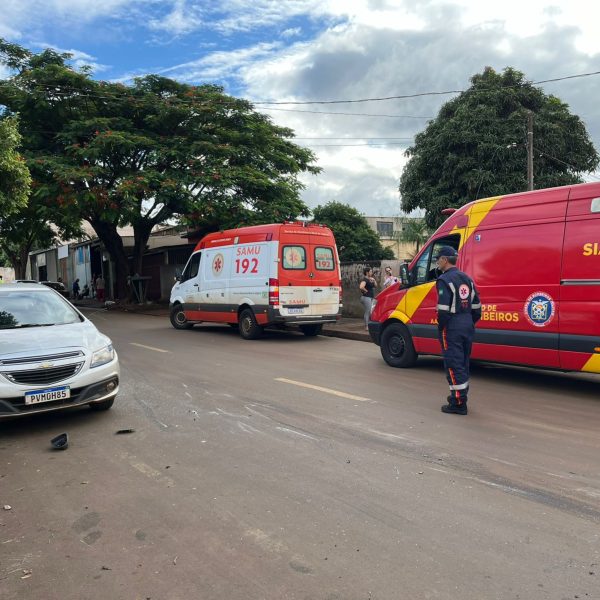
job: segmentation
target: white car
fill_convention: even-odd
[[[120,372],[117,354],[110,339],[98,331],[95,326],[68,301],[51,288],[37,284],[16,283],[0,285],[0,420],[31,414],[53,411],[88,404],[92,410],[107,410],[112,406],[119,389]]]

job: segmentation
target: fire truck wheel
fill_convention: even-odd
[[[304,325],[299,327],[299,328],[305,336],[310,337],[318,336],[322,330],[322,324],[310,324],[308,325]]]
[[[184,312],[181,304],[177,304],[172,307],[170,313],[170,320],[173,327],[180,330],[189,329],[194,325],[188,322]]]
[[[388,365],[399,368],[408,368],[415,365],[418,357],[413,344],[411,336],[406,326],[400,323],[392,323],[385,328],[381,337],[381,354]]]
[[[239,330],[240,336],[244,339],[251,340],[259,338],[263,334],[263,329],[256,321],[253,311],[247,307],[239,314]]]

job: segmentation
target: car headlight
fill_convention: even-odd
[[[97,367],[108,363],[112,361],[115,356],[115,352],[111,343],[105,347],[93,353],[90,368]]]

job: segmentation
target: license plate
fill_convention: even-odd
[[[289,308],[288,310],[289,314],[300,314],[304,312],[304,308]]]
[[[26,405],[62,400],[70,398],[70,389],[67,385],[62,387],[59,387],[36,391],[28,392],[25,393],[25,403]]]

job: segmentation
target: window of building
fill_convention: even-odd
[[[380,237],[384,237],[391,238],[393,235],[393,222],[385,221],[377,221],[376,225],[377,227],[377,232]]]

